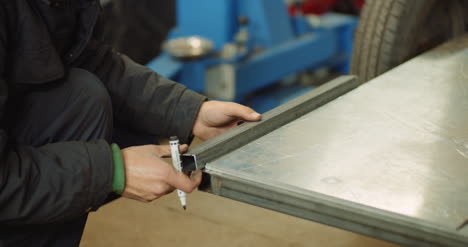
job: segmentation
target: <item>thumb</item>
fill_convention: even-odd
[[[236,117],[246,121],[257,121],[261,120],[262,116],[258,113],[249,107],[235,103],[230,103],[226,109],[226,114],[232,117]]]

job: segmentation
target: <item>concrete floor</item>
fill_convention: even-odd
[[[285,246],[295,247],[308,246],[335,247],[343,246],[350,247],[398,247],[396,245],[297,218],[202,192],[197,191],[189,195],[188,208],[186,212],[181,208],[177,196],[173,193],[151,203],[143,203],[125,199],[120,199],[102,208],[97,212],[90,215],[80,247],[112,246],[116,247],[171,246],[196,246],[213,247],[223,246],[227,247],[248,246],[264,247]]]

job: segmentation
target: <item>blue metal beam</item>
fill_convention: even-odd
[[[292,26],[288,12],[286,4],[284,0],[236,0],[239,7],[239,14],[247,17],[249,21],[248,28],[252,41],[256,47],[269,48],[286,42],[295,38]]]
[[[247,94],[256,90],[264,87],[280,79],[299,71],[315,67],[319,65],[335,54],[337,50],[337,46],[336,35],[332,32],[324,32],[319,34],[307,34],[295,40],[290,41],[277,46],[251,58],[245,62],[241,63],[236,66],[236,94],[238,99]]]

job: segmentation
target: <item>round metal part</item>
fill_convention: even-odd
[[[171,54],[172,56],[183,59],[195,59],[200,58],[207,55],[212,51],[214,47],[213,42],[209,40],[199,36],[191,36],[189,37],[185,37],[173,39],[168,41],[163,45],[163,49]]]

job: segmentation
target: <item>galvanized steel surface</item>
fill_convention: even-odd
[[[468,218],[468,36],[416,58],[406,63],[320,108],[206,165],[207,172],[216,171],[242,178],[244,175],[270,184],[314,192],[399,215],[407,216],[415,222],[424,222],[468,237],[466,229],[457,230]]]

